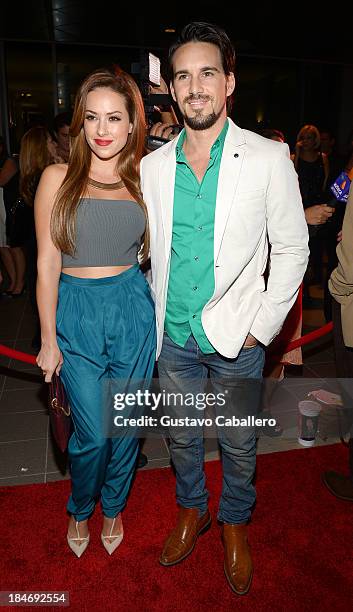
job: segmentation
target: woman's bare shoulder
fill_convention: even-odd
[[[37,206],[43,201],[46,207],[49,202],[53,202],[64,180],[67,170],[67,164],[53,164],[46,167],[42,174],[36,193],[36,198]]]
[[[55,163],[46,167],[41,176],[48,181],[59,182],[61,183],[64,179],[66,175],[68,167],[68,164],[60,163]]]

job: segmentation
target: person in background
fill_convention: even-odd
[[[315,200],[321,200],[326,186],[329,174],[329,166],[326,154],[322,154],[320,150],[320,134],[315,125],[305,125],[300,130],[297,136],[297,141],[295,147],[295,152],[290,156],[293,162],[298,175],[299,181],[304,207],[307,208]]]
[[[285,138],[283,132],[277,129],[268,128],[264,128],[260,133],[263,137],[268,138],[272,140],[284,143],[285,142]]]
[[[329,173],[327,183],[327,191],[328,195],[331,195],[330,186],[342,171],[345,167],[346,160],[344,155],[337,149],[335,136],[334,135],[330,128],[324,127],[319,128],[320,138],[320,151],[325,154],[328,161],[329,169]]]
[[[37,247],[34,220],[34,203],[36,192],[42,173],[47,166],[53,163],[56,158],[56,144],[53,140],[48,130],[45,126],[35,126],[26,132],[21,140],[20,154],[19,158],[20,172],[20,194],[25,203],[24,212],[24,216],[22,220],[22,224],[25,228],[26,234],[22,247],[24,250],[26,261],[26,280],[33,312],[35,316],[35,332],[32,342],[33,348],[39,350],[40,346],[40,328],[36,297],[37,261]]]
[[[349,476],[331,470],[324,473],[322,477],[324,483],[331,493],[341,499],[353,502],[353,387],[353,262],[353,190],[351,186],[343,223],[342,237],[337,247],[338,267],[332,272],[329,282],[329,289],[333,299],[332,305],[333,317],[333,328],[337,375],[339,380],[344,409],[350,412],[351,431],[349,443]]]
[[[345,210],[345,205],[341,202],[337,202],[334,213],[327,223],[321,229],[321,237],[323,240],[327,258],[324,279],[324,314],[327,322],[332,321],[332,298],[328,286],[328,284],[331,274],[336,267],[338,262],[336,253],[337,239],[337,234],[341,231],[342,227]],[[329,174],[326,188],[325,197],[326,201],[332,200],[331,186],[345,168],[346,164],[345,156],[341,154],[337,151],[335,138],[332,132],[329,128],[323,127],[320,130],[320,151],[326,155],[329,163]]]
[[[298,133],[295,151],[291,157],[298,175],[299,184],[305,215],[309,228],[309,245],[310,253],[309,266],[304,278],[303,291],[303,304],[308,307],[312,304],[309,289],[310,284],[322,282],[322,245],[320,227],[328,221],[334,212],[334,208],[326,205],[326,199],[325,192],[329,175],[329,165],[326,155],[320,151],[320,134],[316,126],[308,124],[303,126]]]
[[[344,157],[345,161],[344,166],[345,170],[348,171],[353,167],[353,130],[348,136],[345,148]]]
[[[104,392],[114,384],[123,385],[124,394],[136,380],[150,381],[154,367],[156,329],[154,307],[148,285],[138,264],[138,253],[143,261],[149,256],[149,239],[147,213],[140,187],[139,165],[144,150],[145,134],[144,108],[140,92],[132,77],[120,70],[113,72],[102,68],[85,77],[78,91],[70,130],[71,150],[68,164],[56,164],[44,169],[35,198],[35,216],[38,250],[37,300],[41,325],[41,348],[36,360],[48,383],[55,372],[60,375],[70,403],[74,430],[67,446],[71,469],[72,489],[67,508],[70,515],[66,543],[79,558],[89,545],[88,521],[100,496],[103,515],[101,542],[109,555],[115,551],[123,539],[122,514],[135,470],[138,451],[138,437],[126,429],[118,435],[107,437],[105,423],[110,416],[112,401]]]
[[[8,298],[21,293],[23,287],[21,281],[22,277],[21,254],[18,255],[17,250],[10,248],[11,210],[19,196],[19,171],[18,160],[12,156],[7,152],[4,139],[0,135],[0,188],[2,191],[2,201],[3,203],[2,218],[5,224],[1,231],[2,235],[0,246],[0,256],[5,269],[8,276],[9,284],[6,289],[1,286],[0,292]],[[2,283],[3,279],[1,274],[0,282]]]
[[[67,163],[69,158],[70,150],[70,140],[69,138],[70,126],[72,119],[72,114],[69,112],[63,112],[56,115],[53,122],[54,135],[57,143],[57,149],[56,151],[57,161],[63,163]]]
[[[3,199],[3,189],[4,188],[0,187],[0,252],[3,247],[6,247],[6,214],[5,207]],[[1,286],[3,282],[2,271],[0,267],[0,269],[0,284]]]
[[[256,411],[260,398],[264,348],[278,332],[297,295],[307,262],[308,252],[308,235],[296,174],[290,159],[287,145],[270,141],[237,126],[227,117],[235,84],[235,51],[227,35],[219,26],[195,21],[186,26],[169,52],[171,75],[171,92],[183,118],[184,128],[178,137],[143,158],[141,164],[142,192],[148,209],[151,228],[151,256],[152,290],[156,300],[158,369],[161,388],[178,395],[204,393],[209,375],[215,391],[233,398],[223,407],[236,417]],[[218,427],[217,432],[222,451],[223,487],[218,514],[222,527],[226,578],[232,590],[241,596],[249,591],[253,569],[247,533],[247,525],[255,498],[253,479],[256,461],[256,429],[250,427]],[[198,537],[211,523],[203,463],[204,455],[203,431],[173,426],[168,429],[171,457],[176,473],[176,490],[179,509],[176,525],[167,538],[159,560],[166,567],[182,562],[194,550]],[[186,417],[195,414],[190,407],[178,404],[165,407],[169,415]],[[271,267],[266,291],[263,276],[268,254],[267,233],[271,244]]]
[[[150,152],[159,146],[161,146],[170,140],[177,136],[179,132],[182,128],[179,124],[177,116],[170,97],[170,105],[155,105],[151,120],[151,125],[147,125],[148,132],[146,140],[146,146],[147,152]],[[161,75],[159,87],[150,85],[150,94],[158,95],[160,94],[170,96],[168,86]],[[148,137],[156,137],[161,140],[157,145]]]

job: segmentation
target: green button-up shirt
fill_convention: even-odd
[[[185,130],[181,134],[176,149],[176,170],[174,196],[173,223],[170,270],[166,309],[165,330],[170,338],[179,346],[184,347],[190,335],[193,335],[203,353],[215,352],[204,331],[201,320],[201,314],[204,306],[214,293],[214,220],[219,172],[225,138],[228,128],[228,120],[212,146],[208,165],[200,184],[185,156],[183,149]]]

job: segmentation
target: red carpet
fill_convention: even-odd
[[[353,523],[353,504],[335,499],[320,482],[320,473],[327,468],[347,472],[348,452],[341,444],[259,456],[257,475],[257,506],[249,529],[255,567],[252,589],[246,597],[238,597],[230,591],[223,574],[223,557],[217,522],[199,541],[193,554],[181,564],[170,568],[163,568],[157,561],[164,538],[173,524],[176,513],[174,498],[174,478],[170,469],[145,471],[138,473],[124,518],[125,538],[117,552],[110,559],[99,541],[101,522],[99,507],[90,524],[91,544],[81,559],[76,559],[65,543],[66,519],[64,508],[69,490],[69,481],[64,481],[47,484],[0,488],[0,590],[70,591],[70,610],[146,611],[175,612],[250,610],[254,612],[328,610],[340,611],[352,609],[353,593],[352,527]],[[214,517],[221,483],[219,462],[206,463],[211,510]]]

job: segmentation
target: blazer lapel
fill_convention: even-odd
[[[235,196],[238,182],[245,153],[245,139],[243,131],[229,119],[229,126],[225,141],[219,175],[215,216],[214,239],[214,257],[216,262],[231,209]],[[171,147],[167,146],[163,152],[159,165],[160,208],[163,228],[165,252],[168,260],[171,247],[173,218],[174,191],[176,168],[175,150],[178,139],[174,139]]]
[[[173,218],[174,191],[176,167],[175,147],[178,139],[173,140],[173,146],[169,147],[163,152],[159,166],[160,205],[164,239],[164,243],[167,260],[168,260],[171,247]]]
[[[237,187],[245,154],[245,145],[246,143],[243,131],[229,119],[229,126],[224,145],[221,164],[219,174],[215,215],[214,238],[214,259],[216,263],[221,246],[223,237],[226,227],[231,209],[235,198]]]

